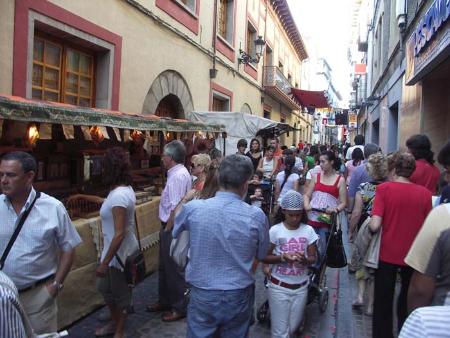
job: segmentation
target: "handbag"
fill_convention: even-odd
[[[178,238],[173,238],[171,242],[169,255],[182,270],[185,270],[188,262],[188,254],[190,242],[190,235],[189,231],[185,230],[179,233]]]
[[[135,216],[135,225],[137,237],[138,244],[139,248],[134,252],[127,257],[124,264],[116,252],[115,256],[119,264],[123,269],[128,285],[133,288],[145,278],[146,274],[146,270],[145,261],[141,246],[140,239],[139,228],[138,230],[136,215]]]
[[[326,258],[326,265],[331,268],[344,268],[347,264],[347,258],[344,247],[342,237],[342,232],[340,222],[337,221],[339,215],[333,214],[333,224],[328,241],[327,245]]]
[[[0,259],[0,270],[2,270],[7,257],[22,228],[24,223],[32,209],[36,201],[39,197],[40,197],[41,193],[37,191],[34,199],[30,205],[24,212],[21,217],[15,229],[13,234],[10,239]]]

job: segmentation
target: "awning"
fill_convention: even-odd
[[[305,107],[320,108],[328,108],[329,104],[324,91],[311,91],[291,88],[291,92],[301,105]]]
[[[129,114],[116,111],[92,108],[86,108],[62,103],[58,103],[25,99],[21,97],[0,95],[0,119],[7,119],[28,122],[51,123],[80,126],[103,126],[115,128],[127,129],[163,131],[180,132],[193,132],[197,131],[212,132],[220,132],[225,131],[224,126],[219,124],[209,124],[178,119],[161,118],[155,115],[147,115]]]

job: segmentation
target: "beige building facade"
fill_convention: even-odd
[[[141,114],[153,114],[176,118],[185,118],[190,111],[241,111],[288,123],[298,130],[282,137],[282,141],[287,144],[310,140],[312,119],[309,114],[302,113],[302,106],[291,96],[290,87],[300,87],[302,61],[308,57],[304,44],[284,0],[120,0],[100,1],[84,0],[74,1],[52,0],[6,0],[0,2],[0,93]],[[257,57],[255,42],[260,35],[266,43],[266,48],[258,63],[240,63],[241,49],[253,57]]]

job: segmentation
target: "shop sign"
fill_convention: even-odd
[[[415,30],[406,43],[406,59],[407,63],[405,76],[407,85],[414,85],[434,67],[434,65],[440,63],[445,56],[446,50],[450,43],[450,0],[436,0],[424,16],[419,22]]]
[[[435,35],[444,23],[449,19],[450,15],[450,0],[436,0],[432,5],[424,17],[420,21],[414,34],[415,36],[415,40],[414,55],[417,57],[422,50],[430,41]]]
[[[357,114],[353,113],[348,113],[348,126],[349,130],[358,128],[357,127]]]

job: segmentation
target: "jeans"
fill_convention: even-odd
[[[208,290],[192,287],[191,289],[187,315],[187,338],[210,338],[214,337],[231,338],[244,338],[248,336],[250,324],[253,314],[254,292],[254,285],[251,285],[244,289],[220,291],[222,290]]]
[[[393,304],[396,281],[398,272],[400,273],[401,281],[401,288],[397,304],[398,333],[407,317],[407,294],[413,270],[407,266],[401,266],[380,261],[378,267],[375,273],[374,298],[374,309],[372,326],[373,338],[390,338],[394,337],[393,332]]]
[[[323,228],[313,228],[318,236],[319,236],[317,243],[318,257],[316,262],[313,266],[314,268],[319,269],[326,253],[327,244],[327,240],[329,236],[330,232],[330,228],[321,227]]]
[[[287,338],[292,337],[299,326],[304,315],[304,312],[308,296],[308,287],[307,285],[295,290],[288,289],[271,283],[269,283],[268,290],[269,303],[271,318],[271,338]]]

